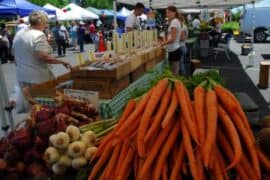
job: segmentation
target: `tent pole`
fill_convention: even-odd
[[[113,1],[114,15],[114,29],[116,32],[117,28],[117,12],[116,14],[117,10],[117,0],[115,0]]]

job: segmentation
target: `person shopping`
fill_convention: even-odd
[[[180,36],[181,28],[179,19],[179,15],[175,6],[169,6],[166,10],[166,17],[167,17],[169,22],[168,33],[166,40],[160,44],[163,46],[167,45],[168,56],[168,60],[174,74],[177,75],[179,72],[179,68],[181,53],[179,39],[180,41]]]
[[[59,57],[64,56],[65,56],[66,52],[66,42],[68,39],[68,34],[67,30],[64,25],[62,25],[58,22],[56,22],[56,25],[53,31],[57,46],[58,54]]]
[[[183,15],[179,15],[180,25],[181,25],[180,38],[180,49],[181,53],[180,64],[180,72],[178,72],[182,75],[187,75],[185,63],[186,59],[187,51],[186,41],[188,36],[188,29],[186,25],[184,16]]]
[[[144,11],[144,5],[142,3],[138,3],[135,5],[134,12],[130,14],[127,18],[125,22],[125,31],[127,32],[135,30],[138,30],[140,26],[140,22],[138,18],[137,17],[142,15]]]
[[[63,61],[61,61],[50,55],[51,49],[49,45],[45,34],[44,33],[45,28],[48,27],[48,17],[46,13],[42,11],[34,11],[29,15],[29,20],[30,26],[20,31],[15,35],[13,43],[13,53],[15,57],[16,65],[16,76],[20,87],[23,94],[26,98],[30,96],[29,90],[31,87],[33,85],[52,80],[55,79],[49,67],[50,64],[61,64],[70,70],[71,68],[70,64]],[[35,103],[34,101],[30,103]]]

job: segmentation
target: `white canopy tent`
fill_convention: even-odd
[[[125,4],[134,5],[138,2],[140,2],[144,4],[145,6],[149,7],[150,1],[151,3],[151,7],[155,9],[163,9],[169,6],[169,5],[173,5],[177,7],[178,8],[195,8],[200,6],[202,7],[206,6],[207,7],[220,7],[235,6],[250,3],[252,3],[252,1],[260,1],[258,0],[165,0],[127,0],[117,0],[117,2]]]
[[[42,7],[49,9],[57,11],[56,12],[56,18],[54,19],[61,20],[65,20],[66,15],[61,9],[54,6],[48,3]]]
[[[98,15],[95,14],[77,5],[73,3],[71,3],[69,4],[63,8],[62,7],[62,11],[64,11],[64,9],[70,9],[65,12],[66,16],[65,18],[67,18],[64,20],[86,20],[99,19]]]

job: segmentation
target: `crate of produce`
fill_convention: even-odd
[[[141,51],[138,55],[141,60],[141,62],[142,64],[148,61],[149,61],[149,52],[145,51],[142,52]]]
[[[134,56],[132,56],[130,62],[130,71],[131,73],[135,70],[139,68],[142,64],[142,58],[136,55]]]
[[[109,118],[116,117],[120,114],[128,100],[129,98],[130,100],[133,91],[142,89],[147,88],[150,86],[152,80],[156,78],[163,73],[163,63],[159,63],[154,67],[153,71],[146,74],[145,74],[137,80],[131,83],[127,88],[123,90],[110,100],[101,100],[100,103],[100,112],[102,117],[105,118]]]
[[[73,79],[82,78],[86,78],[86,79],[90,77],[93,78],[104,78],[109,79],[118,80],[122,78],[130,73],[130,61],[126,61],[119,63],[116,66],[115,64],[115,68],[109,69],[111,68],[105,69],[103,67],[106,62],[103,61],[99,62],[95,61],[96,64],[92,64],[92,66],[88,66],[80,67],[79,69],[73,70],[71,72],[71,78]]]
[[[130,82],[133,82],[140,78],[140,77],[144,75],[145,71],[145,67],[146,66],[142,65],[140,66],[136,69],[130,73]]]
[[[166,50],[166,49],[161,47],[157,47],[156,50],[156,61],[159,62],[163,60],[164,58],[165,60]]]
[[[78,79],[74,79],[74,83],[73,87],[74,89],[87,90],[95,91],[99,92],[99,97],[103,99],[110,99],[114,97],[119,92],[127,87],[128,87],[130,81],[129,80],[129,76],[126,76],[121,79],[117,80],[115,80],[102,78],[98,78]]]
[[[156,48],[151,48],[149,51],[149,59],[150,61],[155,60],[156,56]]]

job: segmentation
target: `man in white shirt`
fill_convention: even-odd
[[[29,17],[30,26],[21,30],[15,35],[13,43],[13,53],[15,57],[16,63],[16,76],[22,91],[25,97],[29,97],[29,90],[31,85],[37,84],[48,81],[53,79],[54,77],[49,67],[49,64],[62,64],[67,68],[71,68],[70,64],[63,61],[58,60],[54,57],[50,55],[50,47],[47,41],[47,39],[43,31],[48,25],[48,18],[46,13],[42,11],[33,11]]]
[[[22,19],[19,19],[19,24],[17,25],[16,32],[17,32],[27,27],[27,24],[25,24],[24,19],[20,18]]]
[[[125,22],[125,31],[128,32],[139,28],[140,24],[139,19],[137,17],[142,15],[142,14],[144,11],[144,5],[141,3],[137,3],[135,6],[134,12],[130,14],[127,18]]]

